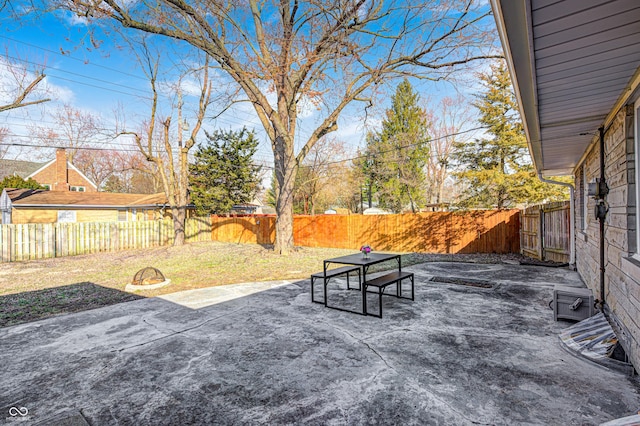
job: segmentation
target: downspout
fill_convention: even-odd
[[[605,297],[605,221],[608,208],[605,198],[608,192],[608,188],[606,184],[605,175],[605,131],[604,127],[599,127],[600,159],[600,182],[597,183],[599,196],[600,198],[597,203],[596,208],[598,213],[600,237],[600,305],[604,313]]]
[[[570,183],[556,181],[544,178],[539,170],[538,175],[539,180],[545,183],[563,186],[568,187],[570,191],[570,219],[569,234],[570,242],[570,257],[569,264],[572,269],[575,269],[575,201],[575,190],[574,186]]]

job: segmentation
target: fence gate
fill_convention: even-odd
[[[568,263],[570,259],[570,207],[569,202],[556,202],[547,204],[529,207],[521,212],[521,249],[523,255],[540,260],[545,260],[563,263]]]

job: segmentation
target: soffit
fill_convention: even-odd
[[[492,0],[492,5],[511,72],[536,169],[544,174],[572,173],[600,126],[604,126],[609,113],[629,96],[640,62],[640,3],[636,0]]]

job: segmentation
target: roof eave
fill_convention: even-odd
[[[535,65],[534,61],[530,12],[530,3],[525,0],[490,0],[493,12],[518,103],[529,149],[534,167],[537,172],[544,175],[553,175],[543,169],[542,152],[535,74],[533,70]]]

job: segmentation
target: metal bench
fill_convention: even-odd
[[[364,282],[364,291],[370,293],[378,294],[379,302],[379,315],[373,314],[367,310],[367,315],[372,315],[382,319],[382,296],[386,287],[392,284],[396,283],[396,298],[414,300],[414,274],[409,272],[400,271],[396,271],[372,279]],[[410,277],[411,283],[411,297],[402,297],[402,288],[401,281]],[[377,291],[368,291],[368,287],[374,287],[378,289]],[[394,296],[391,294],[385,294],[387,295]]]
[[[324,304],[327,308],[327,286],[330,279],[338,276],[346,274],[347,282],[347,289],[351,289],[349,280],[351,272],[357,272],[358,276],[358,290],[362,289],[361,288],[361,270],[359,266],[347,266],[329,270],[325,272],[321,272],[315,273],[311,275],[311,298],[312,302]],[[317,279],[322,279],[324,284],[324,301],[322,302],[315,300],[314,295],[314,281]]]

